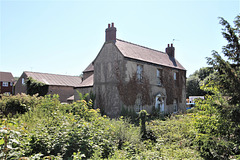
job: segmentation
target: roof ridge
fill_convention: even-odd
[[[158,50],[147,47],[137,44],[123,40],[117,39],[117,40],[128,43],[134,45],[145,48],[151,50],[156,51],[161,53],[166,54],[166,53]]]
[[[38,72],[28,71],[24,71],[26,74],[26,72],[31,73],[45,74],[52,75],[56,75],[63,76],[76,77],[81,77],[79,76],[68,75],[58,74],[48,73]]]

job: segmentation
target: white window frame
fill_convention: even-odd
[[[8,82],[2,82],[2,86],[4,87],[8,87]]]
[[[143,77],[143,65],[137,64],[137,79],[140,81],[142,81]]]

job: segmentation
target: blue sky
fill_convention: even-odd
[[[214,50],[221,52],[221,47],[227,43],[222,37],[221,32],[221,28],[218,17],[222,17],[232,23],[234,19],[240,11],[240,2],[236,0],[228,0],[224,1],[220,0],[185,1],[179,0],[171,1],[151,0],[142,1],[136,0],[112,1],[108,0],[104,1],[90,0],[51,0],[49,1],[45,0],[33,1],[27,0],[23,1],[19,0],[2,0],[0,3],[1,22],[0,27],[1,32],[0,51],[0,71],[12,72],[13,76],[20,76],[23,71],[30,71],[48,73],[74,75],[80,75],[85,68],[92,62],[97,55],[105,41],[105,33],[108,23],[114,22],[117,32],[117,38],[158,50],[164,51],[168,43],[173,43],[175,47],[175,54],[176,58],[187,70],[187,76],[191,74],[196,70],[202,67],[207,66],[205,58],[211,56],[211,51]]]

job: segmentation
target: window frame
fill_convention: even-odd
[[[173,100],[174,113],[177,113],[178,111],[178,100],[176,99]]]
[[[172,73],[174,74],[173,77],[173,78],[176,82],[177,78],[177,72]]]
[[[136,71],[137,75],[137,80],[140,82],[142,82],[143,78],[143,65],[139,64],[137,64],[137,73]]]
[[[8,83],[9,82],[3,81],[2,83],[2,87],[8,87],[9,86]]]
[[[162,86],[162,80],[161,82],[162,73],[162,69],[158,68],[157,69],[157,74],[156,72],[157,76],[156,74],[157,78],[157,85]]]
[[[22,85],[25,85],[25,80],[26,79],[22,78]]]

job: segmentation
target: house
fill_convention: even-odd
[[[13,94],[13,89],[14,81],[15,81],[13,76],[11,72],[0,72],[0,94],[6,94],[8,95]]]
[[[22,93],[30,94],[37,93],[38,93],[43,96],[43,95],[50,94],[58,94],[59,96],[59,100],[62,102],[67,102],[73,100],[72,96],[74,95],[74,91],[73,87],[78,85],[81,84],[82,80],[83,79],[79,76],[75,76],[61,75],[55,74],[43,73],[24,71],[21,76],[16,83],[15,88],[15,94]],[[40,88],[35,87],[31,92],[29,85],[28,84],[29,80],[33,80],[34,81],[30,83],[38,83],[42,84]]]
[[[150,114],[154,108],[157,112],[168,113],[178,112],[186,110],[186,69],[175,59],[175,49],[172,44],[167,46],[165,52],[160,51],[149,48],[122,40],[116,38],[116,29],[113,23],[107,25],[105,41],[100,51],[94,60],[83,72],[83,81],[79,86],[75,86],[75,95],[79,92],[84,94],[92,91],[95,95],[95,106],[101,108],[104,113],[111,117],[118,117],[120,114],[123,108],[130,110],[134,110],[138,112],[144,108]],[[75,96],[75,100],[77,100],[77,96]]]

